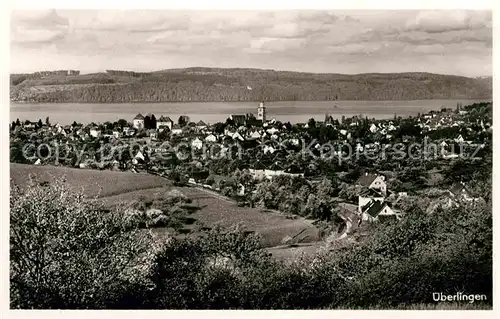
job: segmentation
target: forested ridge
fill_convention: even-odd
[[[270,101],[315,100],[319,101],[330,100],[409,100],[432,99],[476,99],[492,98],[492,78],[471,78],[459,76],[424,73],[395,73],[379,74],[375,73],[350,75],[338,74],[320,74],[254,69],[186,68],[165,70],[148,73],[140,73],[129,71],[109,70],[103,73],[63,75],[57,73],[40,75],[30,74],[11,74],[11,86],[10,93],[11,101],[38,102],[122,103],[131,102],[245,101],[265,100]]]

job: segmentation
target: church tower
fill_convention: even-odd
[[[257,113],[257,118],[258,120],[262,120],[262,122],[266,122],[266,108],[263,101],[261,101],[258,108]]]

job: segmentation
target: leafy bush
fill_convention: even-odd
[[[122,215],[114,212],[104,212],[91,201],[84,198],[82,194],[70,192],[64,183],[58,182],[43,186],[36,183],[22,191],[13,184],[11,188],[10,237],[10,258],[11,308],[98,308],[121,307],[125,292],[133,287],[135,260],[146,250],[149,239],[148,235],[134,230],[128,231],[125,220]]]

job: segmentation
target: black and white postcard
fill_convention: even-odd
[[[493,10],[339,9],[116,9],[14,9],[10,15],[9,155],[10,159],[9,304],[10,309],[114,309],[349,310],[493,310]]]

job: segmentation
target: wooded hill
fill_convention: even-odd
[[[258,100],[275,101],[308,100],[409,100],[432,99],[492,99],[492,78],[475,78],[427,73],[375,73],[351,75],[327,73],[322,74],[254,69],[196,68],[172,69],[146,73],[111,70],[103,73],[64,75],[54,74],[35,76],[31,74],[10,74],[11,84],[10,93],[11,101],[63,103],[61,102],[101,103],[203,101],[254,101]]]

